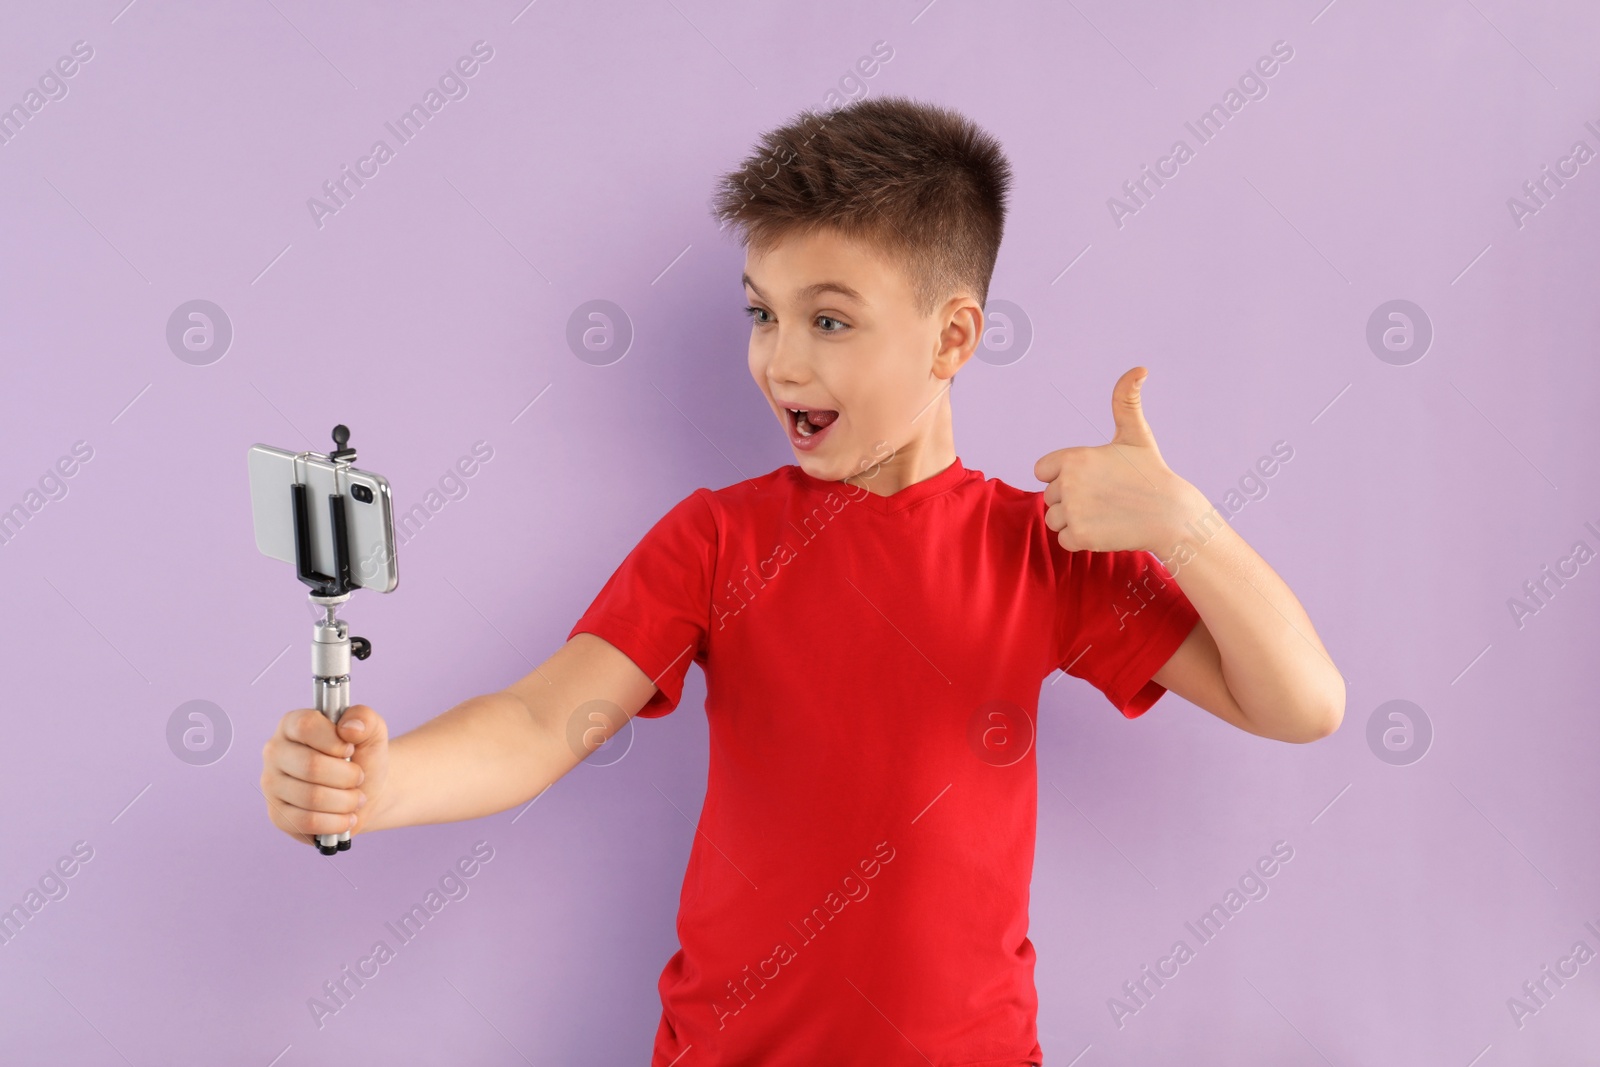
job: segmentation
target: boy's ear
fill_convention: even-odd
[[[981,340],[984,323],[982,308],[971,297],[959,296],[951,299],[943,314],[944,325],[941,330],[933,368],[935,375],[942,378],[951,378],[972,357]]]

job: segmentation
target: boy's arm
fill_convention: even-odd
[[[624,653],[597,635],[579,632],[529,675],[496,693],[474,697],[389,742],[388,782],[364,828],[367,832],[401,826],[472,819],[511,808],[540,794],[640,710],[655,692],[655,685]],[[621,709],[622,715],[594,715],[576,735],[580,740],[569,740],[569,720],[580,705],[601,699]]]
[[[1231,724],[1259,736],[1290,742],[1310,742],[1334,732],[1342,720],[1346,686],[1295,595],[1270,567],[1215,511],[1201,492],[1166,466],[1143,414],[1140,395],[1146,368],[1136,367],[1123,374],[1113,389],[1114,436],[1107,445],[1061,449],[1044,455],[1035,465],[1035,476],[1045,482],[1046,521],[1068,551],[1149,551],[1167,568],[1201,618],[1152,680]]]
[[[1209,531],[1203,535],[1175,539],[1165,565],[1202,619],[1152,680],[1234,726],[1266,738],[1297,743],[1319,740],[1337,729],[1343,718],[1345,684],[1299,601],[1286,584],[1195,489],[1190,505],[1196,518],[1189,528]]]

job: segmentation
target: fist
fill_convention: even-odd
[[[269,820],[277,827],[299,840],[313,842],[315,835],[361,832],[383,794],[388,772],[388,732],[384,720],[368,706],[357,704],[344,711],[337,728],[319,711],[307,707],[290,712],[281,718],[274,736],[264,745],[260,788],[267,801]]]
[[[1071,447],[1047,453],[1035,463],[1035,477],[1048,484],[1043,493],[1046,523],[1067,551],[1164,550],[1190,513],[1200,493],[1166,466],[1142,410],[1140,391],[1148,370],[1138,366],[1124,373],[1112,389],[1112,409],[1115,431],[1109,444]]]

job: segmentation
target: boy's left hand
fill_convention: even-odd
[[[1179,539],[1183,523],[1211,507],[1197,489],[1168,468],[1158,450],[1155,439],[1141,409],[1140,390],[1148,372],[1142,365],[1124,373],[1113,388],[1112,407],[1116,432],[1106,445],[1069,447],[1048,453],[1035,462],[1035,477],[1049,483],[1042,495],[1047,506],[1046,522],[1066,550],[1167,552]]]

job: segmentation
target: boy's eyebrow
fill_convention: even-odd
[[[852,300],[864,306],[870,306],[866,300],[854,289],[840,282],[819,282],[801,289],[796,295],[799,301],[807,301],[826,292],[833,292]],[[748,274],[744,273],[741,281],[763,299],[767,299],[766,295],[755,284]]]

